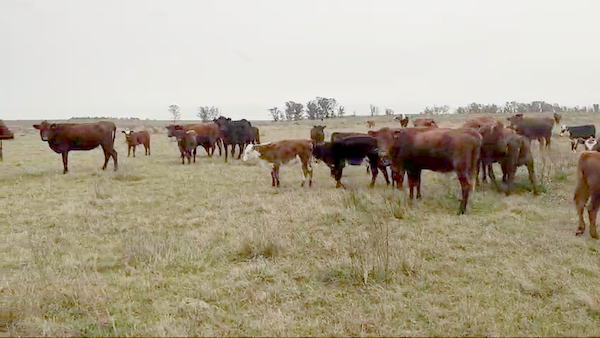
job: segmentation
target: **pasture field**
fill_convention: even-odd
[[[152,135],[152,156],[146,157],[139,146],[136,158],[128,157],[123,133],[118,132],[116,143],[120,167],[115,173],[111,160],[106,171],[100,170],[104,158],[101,150],[70,152],[68,175],[62,175],[62,161],[36,133],[15,131],[15,140],[4,142],[4,161],[0,163],[0,334],[21,335],[188,336],[346,336],[350,335],[427,336],[490,335],[511,336],[600,336],[600,242],[586,235],[576,238],[577,222],[572,200],[578,154],[571,153],[568,139],[555,136],[545,167],[541,163],[538,142],[533,144],[540,195],[531,194],[525,168],[520,167],[516,179],[516,193],[508,197],[495,191],[489,183],[477,188],[469,203],[467,215],[458,216],[459,185],[455,174],[423,173],[422,200],[410,204],[406,193],[387,187],[381,175],[374,189],[367,188],[370,180],[364,165],[345,168],[343,180],[349,189],[335,189],[335,182],[324,163],[315,164],[313,187],[301,187],[301,165],[282,167],[280,189],[271,187],[270,167],[234,160],[227,163],[218,155],[209,159],[200,147],[196,164],[182,166],[177,146],[162,133]],[[309,138],[310,125],[326,124],[326,138],[334,131],[366,131],[365,117],[343,119],[277,123],[258,122],[262,142],[284,139]],[[563,114],[564,123],[600,122],[600,116]],[[435,117],[442,126],[458,126],[465,116]],[[397,125],[388,117],[380,116],[375,128]],[[5,121],[10,128],[31,127],[29,122]],[[152,122],[160,130],[167,122]]]

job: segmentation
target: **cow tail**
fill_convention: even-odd
[[[113,135],[113,144],[114,144],[116,137],[117,132],[117,128],[115,127],[113,130],[112,135],[113,133],[112,137]]]

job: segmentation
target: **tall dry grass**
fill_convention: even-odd
[[[572,201],[577,155],[571,153],[567,140],[555,136],[547,167],[542,169],[536,142],[533,146],[542,194],[531,194],[525,168],[518,169],[516,193],[507,197],[484,184],[474,192],[467,215],[456,216],[460,189],[454,174],[424,173],[422,201],[410,202],[405,193],[388,188],[381,177],[373,190],[367,188],[370,180],[363,166],[346,168],[343,179],[349,189],[337,189],[325,165],[316,165],[314,186],[301,188],[301,166],[284,167],[281,172],[282,188],[271,188],[268,168],[232,161],[226,164],[220,156],[208,158],[202,149],[197,164],[181,166],[177,147],[162,134],[153,134],[151,157],[127,158],[123,134],[116,137],[121,169],[117,172],[99,170],[103,159],[101,150],[71,153],[69,174],[62,175],[62,162],[36,134],[30,133],[4,144],[5,160],[0,165],[0,265],[0,331],[10,335],[179,336],[238,336],[242,335],[329,336],[367,335],[424,336],[490,335],[513,336],[587,336],[600,334],[600,243],[587,236],[575,237],[576,221]],[[264,142],[287,138],[308,138],[311,121],[292,123],[258,123]],[[320,122],[327,125],[326,131],[367,130],[363,117]],[[596,115],[565,116],[566,123],[596,122]],[[441,125],[458,126],[462,117],[440,117]],[[378,117],[376,128],[393,124],[390,118]],[[156,122],[157,131],[168,122]]]

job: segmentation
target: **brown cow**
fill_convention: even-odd
[[[191,159],[193,156],[193,162],[195,163],[197,147],[198,146],[196,134],[194,130],[182,131],[184,130],[174,130],[174,136],[176,137],[181,155],[182,160],[182,164],[185,164],[185,159],[187,156],[188,164],[191,164]]]
[[[121,131],[125,134],[126,140],[127,145],[128,143],[128,158],[132,149],[133,149],[133,157],[135,157],[135,150],[137,145],[143,145],[145,149],[145,155],[150,155],[150,135],[148,131],[140,131],[136,132],[130,131]]]
[[[105,158],[104,164],[102,170],[106,169],[108,162],[111,156],[114,161],[114,171],[118,169],[117,153],[114,147],[114,142],[116,135],[116,125],[112,122],[108,122],[102,121],[95,123],[65,124],[51,124],[44,120],[41,124],[32,125],[34,128],[40,130],[40,136],[43,141],[47,141],[49,146],[53,151],[62,155],[64,169],[63,174],[68,173],[68,153],[72,150],[91,150],[101,146],[104,152]]]
[[[562,118],[562,115],[557,113],[554,113],[553,116],[555,121],[557,125],[559,124]]]
[[[12,131],[6,126],[2,120],[0,120],[0,161],[4,160],[3,159],[3,158],[2,140],[14,139],[14,135]]]
[[[505,192],[508,196],[514,189],[514,178],[518,167],[523,165],[527,166],[528,171],[534,194],[537,194],[535,182],[534,162],[530,147],[530,143],[528,139],[520,135],[516,134],[513,130],[502,128],[497,125],[489,125],[478,129],[482,137],[482,146],[480,160],[484,174],[483,181],[486,182],[486,172],[493,184],[498,188],[492,164],[499,161],[503,174],[503,182],[508,185]]]
[[[251,157],[259,158],[273,164],[271,173],[272,181],[272,186],[280,187],[279,170],[281,165],[288,163],[294,159],[299,158],[302,164],[303,178],[301,186],[304,186],[306,179],[309,178],[309,187],[312,186],[312,180],[313,172],[311,164],[312,156],[312,140],[284,140],[265,144],[247,145],[244,151],[242,161],[248,161]]]
[[[435,121],[431,118],[417,118],[413,120],[413,126],[416,127],[425,127],[438,128],[438,126]]]
[[[254,136],[254,137],[251,143],[254,144],[260,144],[260,132],[258,128],[253,126],[252,128]]]
[[[439,128],[424,130],[420,128],[405,128],[394,132],[394,141],[390,151],[394,172],[398,173],[398,186],[401,187],[405,170],[408,175],[410,194],[410,199],[414,199],[414,187],[417,191],[417,198],[421,197],[420,187],[422,170],[426,169],[441,172],[456,171],[462,190],[462,198],[459,210],[459,214],[465,213],[470,193],[473,187],[472,182],[476,172],[482,141],[481,135],[472,129],[466,128],[457,129]],[[380,146],[380,151],[383,151],[382,155],[386,155],[384,146]]]
[[[468,119],[464,121],[463,127],[468,128],[473,128],[478,129],[482,127],[487,126],[497,125],[503,127],[503,126],[502,122],[494,118],[487,116],[475,116],[467,118]]]
[[[540,150],[544,150],[544,140],[545,142],[545,148],[550,150],[552,132],[555,122],[554,118],[546,116],[542,116],[524,117],[522,113],[507,118],[510,124],[510,128],[515,130],[517,133],[526,137],[530,140],[538,140],[540,143]]]
[[[393,129],[385,127],[375,131],[369,131],[368,134],[369,135],[376,138],[379,144],[384,145],[391,145],[393,141],[393,136],[394,132],[401,129]],[[389,151],[380,152],[380,161],[381,165],[380,168],[384,174],[384,178],[387,172],[385,167],[389,166],[391,171],[391,176],[392,186],[397,185],[399,181],[398,177],[398,173],[394,172],[393,166],[391,166],[391,159],[389,156]],[[382,156],[385,152],[386,156]],[[366,168],[369,169],[369,167]]]
[[[368,128],[371,128],[375,126],[375,121],[369,120],[365,122],[367,124]]]
[[[579,217],[579,226],[576,235],[582,235],[585,231],[586,226],[583,214],[585,207],[591,196],[591,202],[587,209],[588,209],[590,228],[590,236],[595,239],[598,239],[596,228],[596,221],[599,205],[600,207],[600,153],[596,152],[583,152],[579,158],[577,172],[577,184],[573,199],[576,205],[577,212]]]
[[[165,127],[168,131],[168,137],[172,137],[175,136],[175,130],[181,130],[185,132],[193,129],[195,132],[197,144],[205,149],[209,157],[213,156],[216,149],[218,147],[220,157],[222,154],[222,148],[220,140],[222,138],[219,126],[213,122],[203,123],[181,125],[169,125]]]
[[[313,127],[310,132],[310,136],[312,141],[316,144],[320,144],[324,142],[324,128],[326,128],[326,126],[316,125],[318,126],[313,126]]]
[[[393,119],[397,121],[396,122],[400,123],[401,126],[405,128],[408,127],[408,116],[406,116],[403,118],[399,117],[401,116],[397,116]]]

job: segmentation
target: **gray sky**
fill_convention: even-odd
[[[461,105],[471,102],[502,103],[508,100],[526,101],[543,100],[565,104],[589,105],[600,100],[599,24],[600,0],[512,0],[494,1],[472,0],[362,0],[95,0],[0,0],[0,119],[56,119],[77,116],[130,116],[155,119],[168,119],[167,105],[180,104],[183,119],[194,119],[199,105],[215,105],[232,118],[268,119],[267,108],[292,100],[304,103],[316,96],[335,97],[350,113],[367,114],[370,103],[407,113],[418,112],[423,106],[437,104]]]

